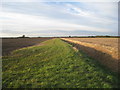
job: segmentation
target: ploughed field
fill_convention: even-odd
[[[60,39],[51,39],[41,43],[40,45],[23,48],[12,51],[10,55],[8,56],[3,56],[2,62],[3,60],[2,70],[3,68],[2,87],[5,88],[113,88],[118,87],[118,80],[117,73],[112,72],[108,69],[104,67],[96,60],[89,57],[84,53],[79,50],[72,45],[67,43]]]
[[[8,38],[3,38],[2,41],[2,55],[6,55],[10,53],[11,51],[21,48],[34,45],[38,44],[46,40],[50,39],[52,38],[10,38],[12,39]]]
[[[96,59],[97,61],[98,59],[100,63],[101,61],[101,63],[114,71],[119,71],[118,67],[119,69],[120,67],[120,62],[118,52],[120,53],[120,50],[117,49],[119,49],[118,46],[119,41],[118,43],[119,38],[61,38],[64,40],[69,42],[70,43],[75,44],[76,48],[77,47],[84,52],[89,56],[90,56]]]

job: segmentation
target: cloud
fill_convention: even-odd
[[[65,35],[69,34],[69,35],[73,33],[77,35],[78,30],[79,32],[79,36],[83,31],[83,30],[88,33],[88,31],[91,35],[93,32],[97,32],[94,34],[107,33],[111,34],[111,32],[114,32],[114,34],[117,30],[117,20],[116,13],[117,15],[116,7],[114,3],[86,3],[76,2],[78,3],[72,2],[73,3],[65,2],[66,3],[61,2],[55,3],[57,2],[48,2],[42,3],[44,2],[34,3],[26,3],[20,2],[22,3],[17,3],[11,2],[13,3],[6,2],[4,3],[3,4],[3,11],[0,15],[0,20],[2,21],[2,25],[0,25],[0,28],[2,28],[2,34],[3,36],[12,35],[19,35],[23,33],[30,35],[44,35],[48,36],[57,35]],[[111,10],[111,11],[109,10],[110,8]],[[102,5],[103,7],[100,6]]]
[[[1,0],[4,2],[118,2],[120,0]]]
[[[2,21],[3,23],[3,29],[6,30],[19,30],[19,31],[23,30],[24,32],[24,30],[30,32],[28,31],[37,30],[67,30],[65,31],[69,30],[67,31],[78,30],[84,30],[95,31],[104,32],[109,31],[108,29],[93,27],[82,25],[71,23],[63,21],[58,19],[54,19],[47,17],[41,16],[37,16],[22,14],[17,13],[3,12],[0,17],[8,18],[7,19]]]
[[[93,10],[84,10],[76,6],[71,4],[67,4],[66,6],[68,7],[67,10],[67,12],[71,14],[79,17],[86,18],[91,21],[98,23],[111,24],[115,23],[117,21],[115,20],[114,20],[110,18],[107,17],[110,16],[117,19],[117,15],[113,15],[118,13],[116,13],[117,11],[117,2],[115,7],[115,4],[113,7],[113,4],[109,3],[108,2],[106,6],[106,3],[105,5],[98,3],[100,4],[96,3],[92,4],[94,3],[88,3],[90,4],[83,4],[90,8],[93,8],[94,7],[95,8],[99,11],[95,12],[91,11]],[[101,15],[101,13],[104,14],[106,15]],[[94,6],[92,7],[90,6]],[[101,6],[102,5],[104,6]],[[113,12],[114,11],[116,12]]]

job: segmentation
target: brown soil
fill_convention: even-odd
[[[3,56],[6,55],[10,54],[11,51],[22,48],[35,45],[40,45],[40,43],[46,40],[53,39],[51,38],[14,38],[10,39],[2,39],[2,54]]]

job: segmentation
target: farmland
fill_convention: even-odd
[[[3,88],[114,88],[118,87],[118,80],[117,73],[112,72],[107,68],[103,66],[96,60],[92,58],[88,57],[88,55],[79,50],[71,44],[69,44],[60,39],[55,38],[57,39],[51,39],[43,42],[39,45],[35,45],[30,47],[23,48],[12,51],[10,55],[8,56],[4,56],[2,61],[3,61],[3,79],[2,83]]]
[[[93,44],[97,44],[110,47],[117,49],[118,49],[118,39],[120,38],[69,38],[69,39],[77,41],[89,43]]]
[[[10,53],[11,51],[21,48],[34,45],[38,44],[46,40],[50,39],[52,38],[3,38],[2,41],[2,55],[6,55]]]
[[[120,67],[118,63],[120,63],[119,57],[118,56],[118,52],[120,53],[118,49],[118,45],[119,41],[118,43],[118,38],[63,38],[63,40],[65,40],[73,44],[78,48],[87,54],[87,55],[92,57],[96,59],[97,60],[99,60],[99,62],[106,66],[114,71],[118,71],[119,70],[118,67]]]

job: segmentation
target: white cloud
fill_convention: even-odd
[[[76,30],[83,32],[82,31],[94,32],[100,32],[105,33],[103,32],[111,33],[114,29],[116,32],[117,22],[117,6],[114,5],[116,4],[110,3],[76,3],[78,4],[74,3],[3,3],[3,11],[5,11],[0,14],[0,20],[1,20],[3,25],[0,26],[4,32],[2,32],[3,37],[4,36],[11,35],[18,35],[23,33],[27,34],[28,33],[32,35],[40,35],[38,34],[45,35],[51,35],[51,36],[56,34],[67,35],[66,31],[67,32],[71,32],[72,35],[74,30],[75,31],[77,32]],[[31,1],[33,0],[29,0]]]
[[[103,4],[105,3],[90,3],[86,4],[87,7],[92,8],[94,9],[95,7],[96,11],[97,12],[93,12],[92,9],[90,10],[84,10],[74,5],[70,4],[66,4],[67,8],[67,12],[71,14],[79,17],[88,18],[88,20],[90,20],[97,23],[107,24],[111,24],[116,23],[116,20],[111,19],[108,17],[106,16],[110,16],[116,18],[117,18],[117,14],[118,16],[117,11],[118,7],[117,9],[117,3],[114,4],[112,3],[113,4],[107,3],[106,2],[104,6]]]
[[[67,22],[57,19],[50,18],[48,17],[40,16],[36,16],[24,14],[16,13],[6,12],[2,12],[4,13],[0,14],[0,18],[1,17],[5,18],[2,20],[3,24],[3,30],[10,30],[21,31],[28,32],[33,31],[37,31],[41,30],[39,31],[50,30],[64,30],[68,31],[79,30],[96,31],[101,32],[105,32],[109,31],[108,29],[93,27],[82,25],[71,23]]]
[[[4,2],[118,2],[120,0],[1,0]]]

